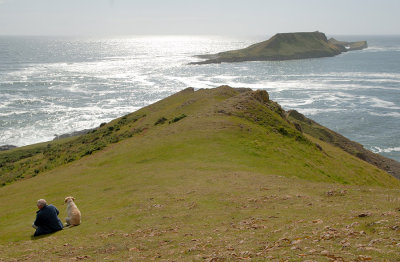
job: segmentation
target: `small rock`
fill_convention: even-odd
[[[91,257],[87,255],[83,255],[85,256],[78,256],[74,259],[77,260],[81,260],[90,259]]]
[[[373,259],[369,256],[365,255],[359,255],[358,258],[358,260],[363,261],[369,261]]]
[[[342,248],[346,248],[350,246],[351,244],[349,242],[345,242],[343,243],[342,244]]]
[[[346,228],[351,228],[355,226],[359,225],[359,222],[354,222],[351,224],[346,226]]]
[[[316,224],[320,224],[324,222],[320,219],[315,219],[317,220],[313,220],[312,223]]]
[[[360,217],[368,217],[372,214],[369,212],[364,212],[362,213],[361,213],[357,216]]]
[[[368,244],[368,246],[372,246],[376,243],[378,243],[382,242],[382,239],[372,239]]]
[[[376,221],[375,224],[381,224],[389,222],[388,220],[378,220],[380,221]]]
[[[384,212],[380,215],[385,216],[396,216],[396,212],[392,211],[387,211],[389,212]]]
[[[247,251],[244,251],[240,252],[240,255],[244,257],[248,257],[252,255],[251,252]]]
[[[348,190],[339,190],[341,191],[333,190],[329,190],[331,191],[327,191],[326,194],[328,196],[342,196],[346,195],[347,191]]]
[[[293,241],[292,242],[291,244],[293,245],[298,244],[302,241],[301,239],[298,239]]]
[[[325,250],[324,250],[319,253],[324,256],[325,256],[329,254],[329,251]]]

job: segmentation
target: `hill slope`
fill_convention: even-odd
[[[288,119],[293,123],[297,124],[297,125],[301,131],[318,139],[326,142],[338,147],[351,154],[379,168],[400,179],[400,163],[394,160],[372,152],[366,149],[360,144],[350,140],[343,136],[325,127],[320,125],[314,121],[305,117],[305,116],[294,110],[288,111]]]
[[[93,151],[67,163],[54,161],[54,168],[39,172],[35,177],[18,181],[0,188],[0,260],[22,259],[41,262],[44,252],[49,260],[135,260],[168,259],[184,261],[219,259],[237,260],[246,258],[278,260],[328,259],[333,257],[346,259],[393,259],[398,255],[394,251],[398,242],[400,183],[390,175],[338,148],[300,132],[289,122],[280,106],[269,99],[266,91],[253,91],[224,86],[210,90],[187,89],[152,105],[103,126],[96,131],[85,136],[49,143],[59,159],[83,149],[79,145],[111,142],[100,149]],[[61,203],[66,195],[74,195],[83,216],[82,225],[42,238],[31,240],[29,236],[33,233],[30,225],[34,219],[35,201],[42,197],[60,208],[61,218],[65,217],[65,211]],[[40,150],[32,156],[37,161],[49,161]]]
[[[274,61],[300,59],[328,57],[334,56],[346,51],[359,50],[367,47],[366,41],[354,42],[345,42],[332,39],[328,40],[324,33],[318,32],[300,32],[296,33],[279,33],[270,38],[269,40],[254,44],[246,48],[237,50],[223,52],[212,55],[201,55],[197,57],[208,59],[204,61],[192,63],[193,64],[203,64],[227,62],[260,61]]]

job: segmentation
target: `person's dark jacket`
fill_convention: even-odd
[[[50,204],[37,211],[36,220],[35,218],[34,224],[38,227],[35,232],[34,235],[35,236],[52,233],[63,229],[63,225],[59,218],[58,217],[59,212],[56,207]]]

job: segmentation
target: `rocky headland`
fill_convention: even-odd
[[[360,50],[366,48],[368,46],[366,41],[349,42],[339,41],[333,38],[328,40],[325,34],[317,31],[315,32],[279,33],[270,38],[269,40],[254,44],[246,48],[207,55],[200,55],[196,57],[202,58],[207,60],[198,62],[194,62],[190,64],[206,64],[228,62],[261,61],[276,61],[302,59],[329,57],[335,56],[347,51]]]
[[[4,151],[9,150],[17,147],[13,145],[1,145],[0,147],[0,151]]]

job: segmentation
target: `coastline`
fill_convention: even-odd
[[[47,84],[35,92],[30,92],[28,97],[19,96],[11,100],[6,100],[7,88],[3,94],[7,107],[1,108],[2,120],[6,123],[2,128],[2,145],[14,145],[21,146],[48,141],[54,138],[54,134],[63,134],[65,129],[69,131],[92,127],[126,113],[131,112],[130,107],[140,108],[149,102],[161,99],[172,92],[173,88],[191,85],[198,87],[215,86],[220,82],[229,83],[235,86],[253,87],[267,90],[275,100],[283,103],[284,108],[297,110],[318,122],[364,145],[375,153],[400,161],[400,153],[397,149],[389,151],[388,148],[398,148],[398,134],[389,130],[395,130],[399,119],[396,100],[397,92],[392,87],[398,82],[399,74],[397,66],[386,67],[382,65],[397,65],[400,36],[365,36],[371,46],[366,50],[340,55],[333,58],[264,63],[257,62],[234,65],[211,65],[198,67],[199,70],[189,69],[184,62],[191,61],[192,48],[186,48],[180,53],[175,50],[165,54],[162,59],[164,65],[166,55],[170,64],[176,66],[174,58],[178,54],[182,63],[175,70],[171,67],[165,67],[157,62],[154,53],[147,55],[143,53],[144,61],[148,63],[147,57],[155,62],[157,70],[148,73],[135,72],[140,79],[145,78],[145,85],[134,83],[128,87],[104,72],[104,79],[96,82],[81,81],[67,74],[72,70],[77,72],[87,62],[85,58],[81,62],[73,61],[65,64],[51,63],[45,68],[40,66],[43,61],[33,56],[28,58],[33,60],[32,69],[44,72],[44,78],[34,78],[30,71],[20,71],[7,81],[11,83],[19,79],[27,79],[19,84],[14,82],[13,89],[24,88],[23,85],[33,86],[42,83]],[[200,41],[201,45],[195,46],[200,48],[209,45],[211,53],[238,48],[261,40],[265,37],[259,36],[255,38],[220,40],[213,50],[212,42]],[[94,107],[84,99],[75,102],[69,99],[77,97],[83,93],[92,95],[93,100],[98,106]],[[89,72],[100,64],[93,61],[83,72],[77,74],[76,77],[90,76],[93,80],[95,76]],[[363,35],[332,35],[334,38],[349,41],[353,39],[364,39]],[[56,78],[50,77],[57,73],[55,69],[62,73],[66,80],[65,84],[54,82]],[[12,101],[20,101],[25,105],[33,106],[33,117],[26,115],[27,109]],[[112,94],[100,97],[95,95],[109,92],[108,86],[116,87]],[[132,60],[127,66],[142,66],[139,60]],[[53,100],[58,101],[56,108],[49,106]],[[164,77],[164,68],[168,70],[170,79]],[[92,86],[97,86],[96,92],[92,92]],[[119,58],[114,58],[119,63],[124,61]],[[162,81],[166,85],[160,86],[158,81]],[[57,97],[65,97],[65,103]],[[86,43],[79,48],[87,48]],[[109,55],[116,53],[110,49]],[[134,79],[131,73],[127,78]],[[207,53],[200,50],[195,53]],[[96,51],[95,47],[91,46],[92,51]],[[117,106],[112,101],[119,101]],[[369,128],[367,123],[374,123]],[[179,45],[184,48],[190,45]],[[118,87],[126,89],[127,93]],[[100,43],[107,45],[107,41]],[[135,99],[130,94],[135,94]]]

